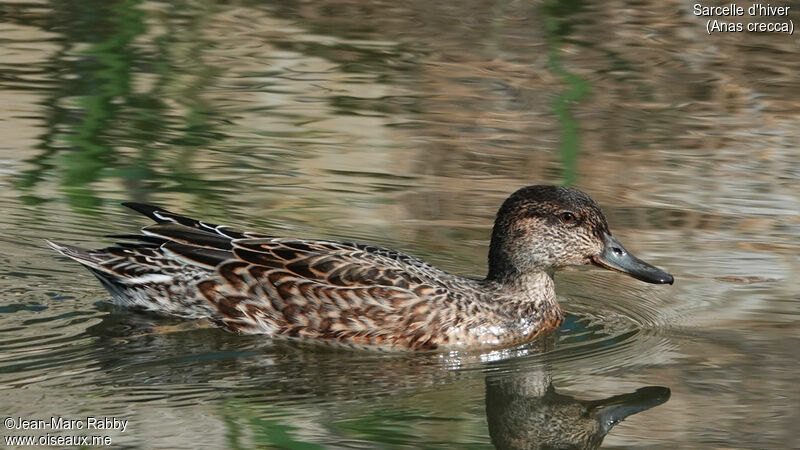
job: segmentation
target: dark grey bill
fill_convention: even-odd
[[[657,284],[673,284],[674,279],[671,275],[637,258],[631,254],[612,236],[606,233],[604,236],[604,248],[602,252],[591,259],[593,263],[605,268],[622,272],[642,281]]]
[[[637,390],[633,393],[618,395],[607,399],[590,402],[591,408],[597,411],[596,420],[599,422],[604,433],[608,433],[612,427],[626,418],[632,415],[659,405],[665,403],[670,397],[671,393],[670,388],[654,386],[649,386]]]

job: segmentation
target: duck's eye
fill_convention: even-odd
[[[574,224],[578,221],[576,215],[570,212],[564,212],[560,214],[560,220],[565,224]]]

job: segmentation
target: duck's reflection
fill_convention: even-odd
[[[662,404],[670,398],[669,388],[652,386],[638,389],[634,392],[609,397],[605,399],[588,401],[557,393],[547,375],[527,372],[517,372],[486,376],[486,414],[492,443],[499,449],[587,449],[598,448],[611,428],[629,416]]]
[[[107,338],[92,352],[102,370],[103,377],[90,383],[93,389],[99,386],[141,400],[142,392],[161,400],[165,392],[174,402],[192,404],[200,397],[236,406],[223,425],[208,423],[206,427],[227,426],[228,420],[276,415],[275,404],[282,404],[277,423],[295,424],[293,413],[303,418],[305,429],[329,430],[331,416],[363,417],[361,433],[378,428],[384,434],[403,427],[387,426],[379,420],[401,420],[398,415],[375,413],[394,408],[412,408],[415,416],[419,413],[417,404],[403,400],[420,392],[435,392],[437,387],[460,385],[466,389],[480,385],[479,377],[484,377],[486,418],[492,443],[499,449],[597,448],[612,427],[629,416],[667,402],[671,391],[663,387],[644,387],[633,392],[597,400],[582,400],[555,392],[552,379],[565,370],[561,365],[548,362],[545,355],[555,344],[555,338],[543,339],[520,354],[498,354],[498,360],[487,361],[484,354],[453,356],[460,364],[440,354],[386,354],[337,350],[326,347],[232,335],[216,329],[153,329],[152,316],[121,311],[88,330],[90,334]],[[424,446],[432,436],[419,428],[420,436],[401,434],[386,437],[411,447]],[[469,396],[469,400],[447,398],[454,406],[481,400],[479,394],[443,389]],[[170,413],[180,423],[182,414],[191,412],[192,408],[171,408]],[[209,380],[226,380],[224,384],[207,391]],[[343,435],[333,432],[324,439],[336,443]],[[255,425],[239,425],[253,428],[248,433],[263,432]],[[430,411],[432,418],[441,412]]]

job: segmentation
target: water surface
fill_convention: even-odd
[[[103,1],[0,2],[0,220],[3,270],[0,277],[0,405],[7,416],[26,418],[102,416],[130,419],[126,432],[108,432],[115,446],[154,448],[490,448],[513,437],[529,444],[567,445],[577,430],[606,433],[580,418],[633,414],[604,437],[607,448],[797,448],[798,394],[800,193],[800,82],[797,38],[778,34],[707,35],[687,6],[661,2],[637,3],[635,8],[602,2],[330,2]],[[47,249],[41,238],[88,246],[108,244],[105,234],[134,231],[147,222],[118,205],[125,200],[152,202],[213,221],[285,235],[367,241],[403,250],[456,273],[482,276],[492,219],[501,201],[516,188],[535,183],[572,184],[590,193],[603,205],[614,233],[629,250],[676,275],[675,286],[653,286],[591,267],[558,272],[557,287],[569,321],[549,339],[512,350],[474,354],[389,355],[321,349],[183,325],[175,320],[116,309],[91,274]],[[565,428],[547,428],[535,419],[547,413]]]

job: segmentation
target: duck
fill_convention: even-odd
[[[408,254],[371,244],[281,237],[199,221],[150,204],[127,202],[122,204],[156,222],[141,229],[141,233],[109,235],[121,241],[109,247],[93,250],[47,241],[54,250],[86,267],[110,293],[114,304],[192,320],[205,319],[217,326],[239,334],[252,334],[383,351],[442,351],[507,348],[524,344],[559,327],[566,317],[557,300],[553,272],[566,266],[591,264],[655,284],[673,284],[672,275],[633,256],[613,237],[601,208],[588,194],[570,186],[532,185],[517,190],[503,202],[494,220],[488,254],[488,272],[484,278],[472,278],[449,273]]]

